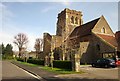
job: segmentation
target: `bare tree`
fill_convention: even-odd
[[[14,39],[13,43],[17,45],[19,49],[19,59],[21,57],[22,53],[22,49],[26,48],[24,46],[28,43],[28,39],[26,35],[23,33],[18,33],[14,38]]]
[[[37,55],[37,59],[38,57],[38,53],[39,55],[40,51],[42,51],[43,47],[43,39],[39,38],[37,38],[35,42],[34,48],[35,48]]]

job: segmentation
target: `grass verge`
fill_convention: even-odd
[[[30,63],[17,61],[18,62],[22,64],[26,64],[25,65],[36,67],[34,66],[38,66],[40,65],[32,64]]]
[[[79,73],[77,74],[85,73],[83,71],[77,72],[65,69],[55,68],[45,66],[43,67],[38,67],[41,69],[51,72],[59,74],[74,74]]]
[[[39,68],[46,71],[51,72],[58,74],[77,74],[75,73],[79,74],[84,73],[83,71],[77,72],[65,69],[58,68],[54,68],[45,66],[42,66],[34,64],[24,62],[16,61],[18,62],[22,64],[23,64],[34,67],[39,66]]]

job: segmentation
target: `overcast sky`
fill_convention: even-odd
[[[34,50],[34,47],[35,39],[39,37],[40,38],[42,38],[44,32],[48,32],[51,34],[55,34],[56,32],[56,27],[57,17],[58,13],[59,13],[66,8],[73,9],[79,11],[81,11],[83,14],[83,19],[84,23],[88,22],[101,16],[102,15],[104,15],[106,19],[113,31],[114,32],[118,31],[118,2],[4,2],[0,3],[0,13],[1,11],[0,15],[2,24],[1,23],[2,28],[0,31],[0,42],[2,42],[5,44],[9,43],[13,45],[14,46],[14,50],[17,50],[17,47],[13,44],[14,36],[19,33],[21,32],[26,34],[28,36],[29,40],[28,46],[28,50]]]

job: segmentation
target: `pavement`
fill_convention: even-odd
[[[21,68],[27,71],[32,74],[33,74],[38,77],[42,77],[42,81],[120,81],[118,79],[114,78],[110,78],[104,77],[97,75],[87,72],[83,69],[80,69],[86,72],[85,73],[79,74],[59,74],[50,72],[40,69],[40,66],[37,66],[33,67],[35,66],[31,66],[23,64],[22,64],[16,61],[15,61],[10,62]]]

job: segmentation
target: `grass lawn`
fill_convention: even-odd
[[[83,71],[77,72],[65,69],[58,68],[54,68],[45,66],[42,66],[34,64],[24,62],[16,61],[18,62],[22,64],[23,64],[34,67],[39,66],[39,68],[46,71],[55,73],[60,74],[77,74],[75,73],[79,74],[84,73]]]
[[[44,66],[43,67],[39,67],[39,68],[47,71],[52,72],[59,74],[74,74],[79,73],[77,74],[85,73],[83,71],[77,72],[65,69],[57,68],[55,68]]]
[[[32,64],[30,63],[17,61],[18,62],[22,64],[28,65],[31,66],[35,66],[33,67],[38,66],[40,65]]]

